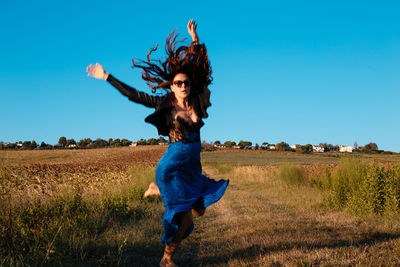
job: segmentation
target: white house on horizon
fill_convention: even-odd
[[[314,146],[313,144],[312,148],[313,146],[313,152],[321,152],[319,153],[325,152],[325,148],[322,146],[318,145]]]
[[[353,151],[353,147],[348,145],[339,145],[339,152],[351,152]]]
[[[276,148],[275,145],[271,144],[269,144],[268,147],[268,149],[273,150],[277,149]]]
[[[295,150],[298,148],[302,147],[301,146],[300,144],[293,144],[295,145],[290,145],[290,149],[291,148]]]

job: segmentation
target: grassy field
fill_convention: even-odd
[[[355,153],[354,154],[333,152],[325,153],[304,153],[284,152],[266,151],[260,150],[256,151],[252,150],[238,150],[234,149],[232,150],[222,150],[211,152],[202,152],[202,158],[203,162],[213,164],[217,163],[220,164],[225,164],[247,166],[265,166],[286,164],[297,164],[301,165],[316,164],[337,164],[342,157],[348,157],[359,158],[367,160],[375,160],[384,163],[393,163],[400,162],[400,155],[383,155],[377,154]]]
[[[159,199],[145,200],[141,197],[148,183],[154,179],[155,166],[167,147],[150,147],[44,151],[0,151],[1,177],[0,228],[0,265],[99,266],[157,266],[163,251],[163,246],[160,241],[162,230],[161,219],[164,207]],[[279,266],[344,265],[391,266],[400,265],[400,214],[384,215],[354,216],[349,211],[330,207],[326,201],[326,192],[308,184],[293,185],[285,179],[281,179],[279,170],[288,164],[301,166],[307,177],[318,177],[328,170],[336,170],[341,154],[313,154],[279,153],[260,151],[231,151],[202,152],[203,171],[212,178],[229,178],[231,182],[225,195],[218,203],[208,209],[203,217],[195,219],[195,231],[181,246],[176,255],[176,262],[182,266]],[[399,156],[354,154],[345,156],[360,158],[367,161],[373,160],[383,165],[399,164]]]

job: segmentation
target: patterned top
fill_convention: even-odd
[[[198,141],[199,140],[188,140],[187,137],[189,134],[194,133],[200,134],[200,129],[204,124],[205,123],[201,120],[195,123],[189,123],[184,119],[180,117],[178,117],[172,121],[172,124],[169,133],[170,142],[172,143],[177,142],[182,140],[185,143],[189,142]]]

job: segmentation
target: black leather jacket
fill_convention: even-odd
[[[118,80],[110,74],[108,75],[107,81],[116,88],[124,95],[128,97],[128,99],[136,103],[138,103],[151,108],[155,108],[155,112],[145,118],[145,122],[150,123],[157,127],[158,133],[160,135],[168,136],[170,130],[173,125],[172,110],[174,107],[172,103],[172,97],[171,93],[167,93],[166,95],[162,96],[153,96],[135,89]],[[207,107],[211,105],[209,102],[202,105],[202,98],[206,99],[207,97],[197,96],[192,101],[193,108],[197,115],[201,118],[207,118],[208,116],[206,111]],[[208,100],[209,98],[209,92],[207,88],[204,94],[208,93]],[[201,126],[205,125],[201,120]],[[206,108],[201,108],[203,106]]]

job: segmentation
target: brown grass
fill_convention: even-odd
[[[251,166],[280,165],[285,163],[290,164],[302,165],[325,164],[331,164],[336,165],[342,157],[354,157],[369,160],[376,160],[377,162],[390,164],[393,163],[400,163],[400,155],[385,155],[377,154],[355,153],[341,153],[337,152],[321,153],[305,153],[283,152],[275,151],[253,150],[224,149],[226,150],[219,150],[212,152],[203,152],[202,157],[203,162],[213,164],[217,163],[222,164],[228,164],[238,166]]]
[[[109,148],[90,150],[46,150],[24,151],[0,151],[0,165],[6,166],[10,171],[13,193],[17,195],[22,195],[26,198],[31,200],[38,197],[43,198],[49,197],[55,193],[62,191],[62,188],[71,187],[77,183],[81,186],[84,194],[115,184],[124,184],[132,181],[128,173],[128,169],[133,166],[138,166],[154,168],[165,151],[165,146],[135,147]]]
[[[336,165],[336,156],[330,157],[315,155],[284,153],[267,153],[254,151],[228,152],[203,152],[204,170],[210,176],[216,178],[229,178],[231,182],[224,197],[207,211],[203,217],[195,219],[195,232],[183,243],[176,256],[176,261],[182,266],[260,266],[335,265],[387,266],[400,265],[400,218],[395,216],[390,218],[375,216],[361,219],[342,211],[330,209],[325,205],[323,191],[305,185],[293,186],[276,177],[276,171],[282,162],[302,165],[307,175],[318,176],[326,169],[332,170]],[[0,151],[0,161],[10,172],[9,195],[15,205],[24,205],[38,199],[44,203],[62,194],[74,194],[75,186],[80,185],[83,200],[89,203],[110,196],[112,201],[131,194],[135,183],[143,187],[153,178],[155,166],[167,147],[154,146],[131,148],[114,148],[87,150],[26,151]],[[157,266],[163,249],[160,239],[162,230],[161,219],[163,208],[160,202],[132,199],[127,202],[129,212],[140,212],[131,217],[108,217],[101,231],[88,235],[77,228],[73,238],[52,252],[55,258],[43,258],[41,263],[53,265],[78,265]],[[398,158],[378,156],[378,162],[393,162]],[[94,218],[99,220],[106,215],[99,209]],[[2,206],[11,199],[2,198]]]
[[[103,164],[115,166],[119,166],[135,164],[157,164],[159,159],[166,150],[167,146],[140,146],[136,147],[129,147],[109,148],[72,150],[26,150],[22,151],[10,150],[0,150],[0,162],[4,161],[7,165],[36,164],[77,164],[92,165]]]

